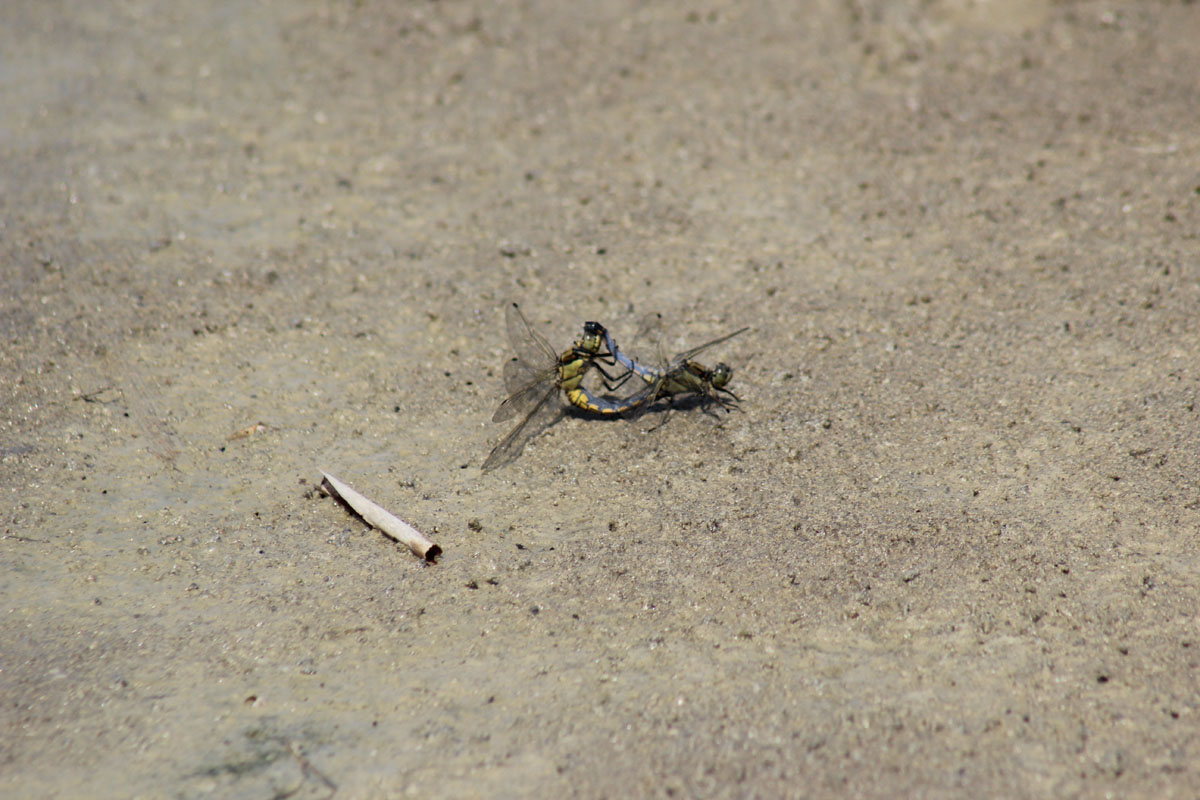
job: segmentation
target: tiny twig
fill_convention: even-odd
[[[227,437],[227,440],[232,441],[248,437],[261,432],[268,430],[269,426],[260,421],[260,422],[243,429],[237,431]]]
[[[87,403],[111,404],[117,402],[117,398],[107,400],[100,398],[105,392],[114,391],[120,394],[120,390],[110,386],[104,386],[97,390],[79,395],[79,399]]]

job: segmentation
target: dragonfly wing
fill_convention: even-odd
[[[749,330],[748,326],[678,354],[671,360],[670,364],[672,368],[678,368],[686,361],[694,357],[705,350],[735,337]]]
[[[639,339],[646,342],[654,348],[655,355],[652,363],[639,364],[635,371],[647,384],[623,401],[631,408],[623,415],[627,420],[634,421],[643,416],[660,397],[669,375],[669,368],[664,349],[665,345],[665,332],[662,315],[656,311],[644,316],[640,322],[638,331]]]
[[[549,377],[552,371],[543,366],[537,367],[515,358],[505,364],[503,372],[503,378],[506,391],[510,394],[516,393],[537,381]]]
[[[666,336],[662,314],[657,312],[651,312],[640,320],[638,335],[640,341],[646,342],[648,346],[653,348],[653,361],[644,365],[646,369],[638,373],[641,378],[648,383],[657,382],[663,375],[667,362],[665,358],[664,345]]]
[[[549,373],[535,378],[508,396],[497,409],[492,418],[492,422],[501,422],[512,418],[539,404],[545,398],[555,394],[555,386],[552,379],[553,373]]]
[[[510,343],[519,359],[534,369],[545,369],[558,362],[558,355],[546,340],[533,328],[516,303],[511,303],[506,309],[506,325]]]
[[[647,361],[637,361],[631,354],[617,346],[610,335],[606,335],[606,342],[609,349],[615,359],[621,366],[637,375],[643,382],[650,383],[657,379],[659,372],[656,365]],[[638,330],[637,338],[638,342],[657,341],[661,332],[661,314],[651,314],[644,318]]]
[[[515,303],[506,306],[506,322],[510,343],[516,352],[517,357],[504,364],[504,383],[509,395],[497,409],[493,417],[494,422],[504,421],[526,411],[545,399],[553,390],[558,358],[547,341],[536,332]]]
[[[664,334],[664,324],[662,314],[658,312],[651,312],[642,317],[639,323],[637,335],[641,341],[655,343],[661,340]]]
[[[525,417],[492,451],[482,467],[482,471],[486,473],[512,462],[519,456],[528,441],[554,423],[563,413],[561,405],[557,401],[556,392],[548,391],[541,400]]]

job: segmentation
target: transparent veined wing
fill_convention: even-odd
[[[497,409],[492,419],[493,422],[500,422],[511,418],[531,408],[544,399],[546,395],[553,394],[556,390],[555,382],[557,375],[557,369],[530,370],[527,365],[516,358],[505,364],[504,377],[506,387],[511,393]]]
[[[482,471],[486,473],[510,463],[518,457],[529,440],[553,424],[564,412],[552,385],[551,391],[545,393],[538,404],[492,451],[482,467]]]
[[[515,302],[506,306],[506,326],[510,344],[513,348],[517,358],[533,369],[542,369],[556,365],[558,360],[558,354],[549,344],[546,339],[534,329]]]

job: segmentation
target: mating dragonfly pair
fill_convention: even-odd
[[[494,413],[493,423],[525,414],[520,423],[494,448],[482,468],[484,473],[513,462],[529,440],[556,421],[562,410],[556,396],[560,388],[573,406],[601,416],[639,417],[658,401],[685,394],[696,394],[705,410],[714,403],[728,411],[739,398],[726,387],[732,379],[732,368],[721,362],[711,369],[691,359],[701,352],[747,331],[746,327],[679,354],[668,361],[660,354],[656,367],[636,362],[620,350],[605,327],[596,322],[585,322],[582,337],[569,349],[557,355],[548,343],[530,324],[515,302],[506,309],[507,331],[517,355],[504,366],[504,382],[509,395]],[[584,375],[593,367],[601,374],[606,390],[615,391],[634,375],[642,381],[638,390],[623,398],[599,397],[582,386]],[[601,365],[620,366],[626,370],[619,376],[610,375]]]

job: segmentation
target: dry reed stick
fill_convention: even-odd
[[[441,548],[429,540],[416,529],[328,473],[321,471],[324,478],[323,486],[330,494],[338,497],[369,524],[379,530],[393,540],[405,544],[417,555],[433,563],[441,553]]]

